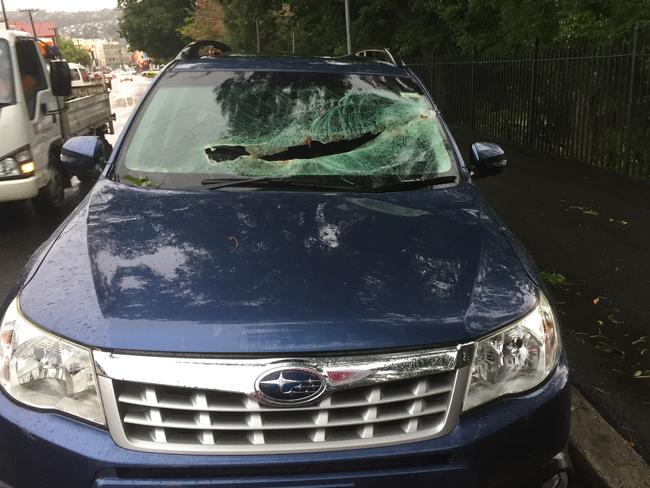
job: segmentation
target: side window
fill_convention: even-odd
[[[71,80],[72,81],[79,81],[80,79],[80,77],[78,69],[74,68],[70,68]]]
[[[86,69],[82,67],[80,67],[81,75],[83,81],[85,82],[89,82],[90,80],[88,73]]]
[[[21,41],[16,42],[16,50],[22,87],[25,97],[30,118],[34,119],[36,108],[36,100],[38,91],[47,90],[47,84],[45,76],[38,51],[33,41],[29,40]]]

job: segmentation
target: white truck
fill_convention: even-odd
[[[101,135],[113,132],[113,122],[108,91],[103,83],[91,86],[80,87],[78,91],[72,91],[67,63],[55,60],[47,61],[41,53],[42,49],[39,41],[26,33],[15,31],[0,31],[0,202],[31,199],[37,210],[46,210],[62,206],[64,199],[64,188],[69,187],[72,175],[66,171],[60,163],[60,151],[63,144],[70,137],[80,135]],[[110,151],[110,145],[106,142],[106,149]],[[83,181],[84,175],[78,175]]]

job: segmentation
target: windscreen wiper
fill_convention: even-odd
[[[405,179],[398,179],[377,187],[362,190],[364,191],[373,192],[385,192],[410,190],[419,188],[447,184],[454,183],[457,177],[454,175],[445,175],[447,176],[424,177]]]
[[[262,177],[236,178],[211,178],[202,180],[201,185],[209,190],[214,190],[222,188],[236,186],[261,188],[259,187],[288,188],[294,190],[302,189],[319,190],[326,190],[349,191],[357,188],[356,184],[343,178],[339,178],[347,184],[339,185],[329,183],[309,181],[293,180],[289,178],[281,178],[264,176]]]

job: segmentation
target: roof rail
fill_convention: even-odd
[[[229,52],[233,49],[228,45],[219,41],[213,40],[200,40],[188,44],[181,50],[176,59],[182,60],[195,59],[199,58],[199,49],[206,47],[211,47],[216,49],[222,52]]]
[[[392,54],[388,48],[374,48],[370,49],[366,49],[356,52],[354,56],[367,57],[372,58],[388,62],[396,66],[403,66],[404,63],[399,57],[397,58]]]

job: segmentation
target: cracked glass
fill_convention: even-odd
[[[335,73],[226,71],[172,72],[163,79],[150,98],[130,133],[118,167],[118,176],[148,178],[164,187],[189,182],[192,176],[263,177],[285,178],[307,176],[374,177],[406,177],[450,174],[454,166],[451,147],[435,110],[414,81],[405,77]]]

